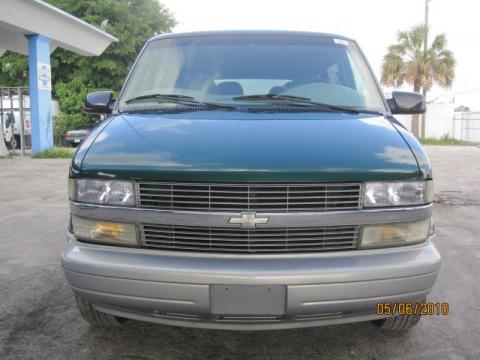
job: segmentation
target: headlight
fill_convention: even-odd
[[[383,207],[392,206],[415,205],[431,203],[433,199],[433,181],[419,181],[397,182],[368,182],[365,184],[364,207]]]
[[[369,248],[390,247],[417,244],[426,241],[429,234],[430,226],[430,219],[426,219],[418,222],[399,223],[380,225],[371,225],[363,226],[362,229],[360,243],[360,248]]]
[[[81,240],[93,242],[105,243],[115,245],[121,245],[138,246],[138,243],[136,226],[133,224],[118,223],[101,221],[72,216],[72,224],[75,237]]]
[[[69,179],[69,195],[71,200],[82,202],[101,204],[116,205],[131,206],[135,205],[135,201],[133,187],[133,182],[127,181],[112,181],[83,179]]]

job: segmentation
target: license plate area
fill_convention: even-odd
[[[286,309],[286,287],[282,285],[210,285],[210,312],[215,315],[259,316],[266,315],[285,315]]]

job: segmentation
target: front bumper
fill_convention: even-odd
[[[425,244],[398,248],[369,250],[356,250],[328,253],[280,255],[236,255],[181,253],[142,249],[122,248],[80,243],[69,232],[66,247],[62,255],[62,263],[68,282],[76,294],[90,300],[99,311],[123,317],[174,325],[209,328],[236,329],[274,329],[338,324],[380,318],[374,313],[378,302],[414,302],[424,299],[431,289],[439,272],[441,257],[430,238]],[[210,285],[282,285],[286,287],[285,314],[281,316],[218,316],[211,313]]]

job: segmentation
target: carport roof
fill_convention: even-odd
[[[0,55],[7,50],[27,55],[28,47],[26,35],[39,34],[51,38],[51,53],[58,46],[80,54],[90,56],[100,55],[110,43],[118,41],[115,37],[51,5],[39,0],[2,0],[0,4]]]

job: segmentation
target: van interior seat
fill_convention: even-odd
[[[217,83],[216,90],[217,94],[222,95],[240,96],[244,95],[244,91],[242,86],[237,82],[231,81],[225,81],[227,82],[222,82],[218,84]]]
[[[287,90],[286,87],[282,86],[275,86],[270,89],[269,94],[273,94],[277,95],[282,93]]]

